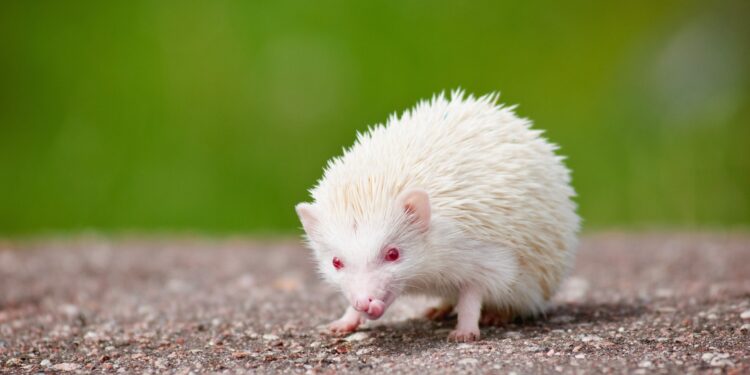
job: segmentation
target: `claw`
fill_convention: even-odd
[[[449,340],[457,342],[471,342],[479,340],[480,336],[480,333],[478,329],[474,330],[461,330],[457,329],[452,331],[449,335]]]

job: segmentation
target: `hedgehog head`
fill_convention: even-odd
[[[348,209],[338,201],[337,207],[330,205],[324,200],[313,203],[301,203],[296,206],[296,210],[305,231],[309,247],[313,249],[321,274],[332,283],[339,286],[351,305],[369,319],[378,319],[415,276],[420,274],[420,259],[424,259],[427,244],[426,237],[430,229],[431,210],[428,192],[415,188],[405,190],[389,197],[377,197],[383,204],[371,205],[357,205],[357,209]]]

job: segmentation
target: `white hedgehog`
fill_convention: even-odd
[[[449,337],[458,341],[471,341],[480,338],[479,324],[501,323],[518,316],[532,316],[541,312],[574,261],[579,224],[569,172],[555,151],[558,147],[541,137],[542,131],[531,129],[530,121],[517,117],[511,108],[498,105],[496,93],[476,98],[455,90],[449,99],[443,94],[421,102],[400,117],[392,115],[385,125],[378,125],[358,135],[356,143],[341,156],[330,160],[322,177],[311,191],[315,203],[299,203],[296,209],[324,277],[341,288],[351,305],[342,317],[328,326],[335,333],[352,332],[366,319],[378,319],[400,294],[418,294],[441,297],[442,304],[426,311],[429,318],[443,318],[455,309],[459,321]]]

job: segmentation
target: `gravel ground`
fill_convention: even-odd
[[[436,323],[418,317],[432,301],[418,298],[399,301],[382,319],[349,336],[336,338],[322,333],[321,326],[339,316],[346,304],[334,289],[320,282],[313,271],[308,253],[294,241],[261,242],[242,239],[210,240],[197,238],[151,239],[85,237],[65,240],[0,241],[0,373],[102,372],[121,373],[285,372],[446,373],[476,372],[555,373],[605,372],[624,373],[750,373],[750,233],[695,234],[634,234],[604,233],[585,237],[574,273],[557,296],[546,318],[483,329],[482,341],[461,345],[445,340],[456,318]]]

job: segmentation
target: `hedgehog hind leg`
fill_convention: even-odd
[[[485,326],[503,326],[508,324],[514,320],[518,315],[509,307],[500,307],[484,306],[481,314],[480,321],[480,325]]]
[[[446,300],[442,300],[438,305],[427,309],[423,314],[425,318],[429,320],[436,321],[440,321],[445,320],[453,313],[454,309],[454,303]]]

